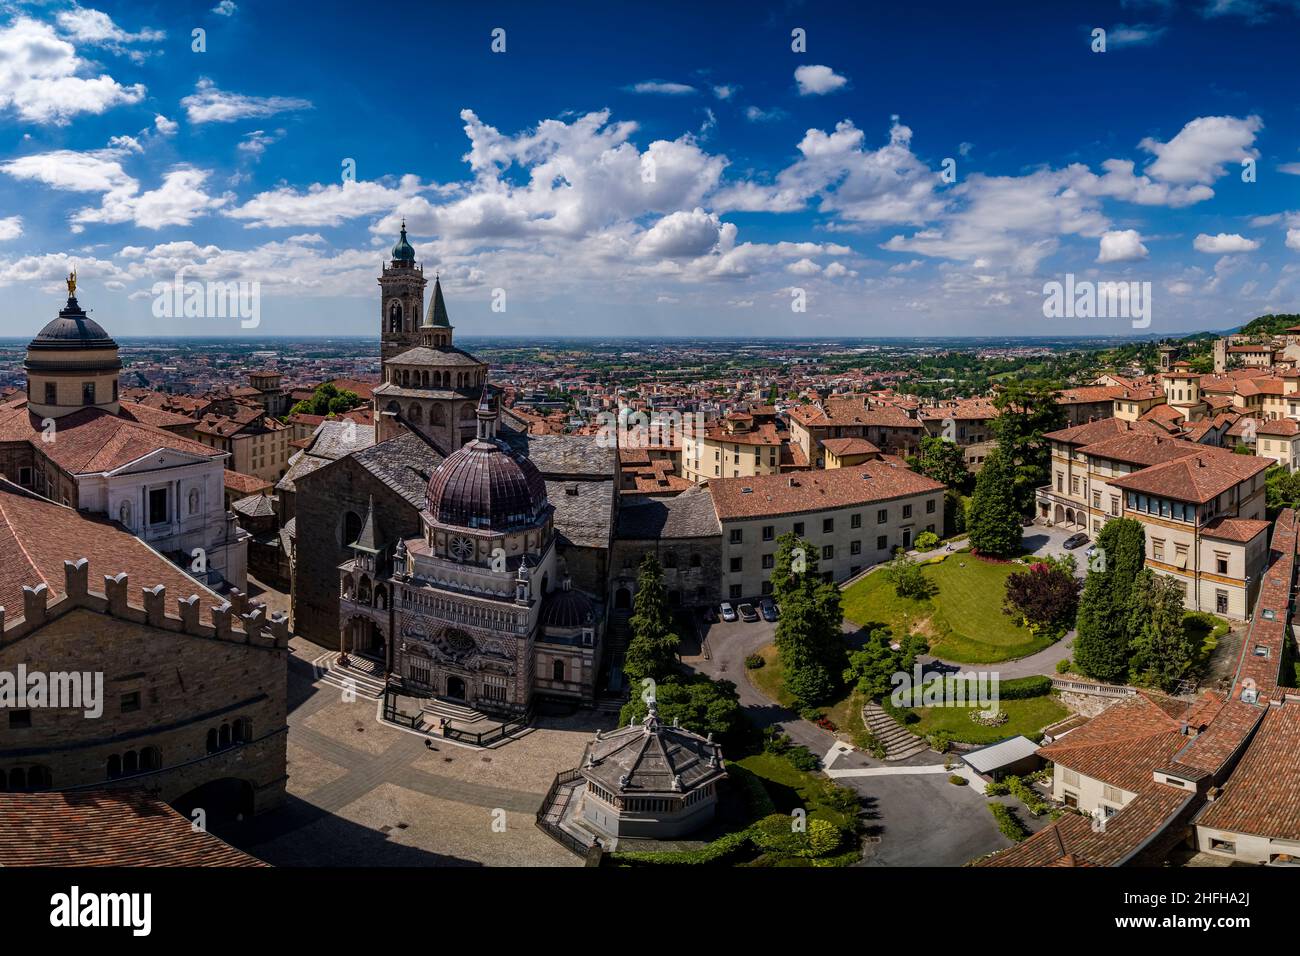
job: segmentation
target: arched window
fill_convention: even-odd
[[[232,735],[231,726],[227,723],[221,725],[219,735],[219,747],[223,749],[229,747],[232,741]]]
[[[218,748],[218,731],[215,729],[210,729],[207,733],[206,748],[208,753],[214,753]]]
[[[402,331],[402,307],[399,302],[394,301],[390,304],[389,313],[389,331],[395,333]]]
[[[124,756],[122,763],[122,771],[124,775],[136,774],[139,770],[139,758],[137,752],[133,750],[127,752]]]
[[[34,791],[48,790],[53,788],[51,771],[46,767],[39,766],[28,768],[27,775],[27,785],[29,790]]]
[[[236,743],[247,743],[251,741],[252,737],[252,732],[251,719],[246,717],[241,717],[236,720],[234,726],[234,739]]]
[[[142,771],[155,771],[161,768],[161,755],[159,749],[151,746],[142,749],[140,753],[140,767]]]
[[[565,680],[565,661],[558,659],[553,662],[553,681],[561,682]]]
[[[407,417],[409,421],[414,424],[421,424],[423,417],[421,408],[418,404],[412,403],[409,408]]]
[[[26,776],[25,771],[21,768],[13,768],[9,774],[9,790],[16,792],[23,792],[26,788]]]
[[[362,525],[362,520],[356,512],[349,511],[345,513],[343,528],[343,538],[342,545],[349,546],[359,538]]]
[[[445,413],[442,405],[435,405],[431,407],[430,416],[430,425],[445,425]]]
[[[111,780],[122,776],[122,764],[120,756],[113,755],[108,758],[107,765],[107,779]]]

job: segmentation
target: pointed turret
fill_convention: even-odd
[[[491,398],[489,390],[485,388],[483,392],[476,410],[476,416],[478,424],[477,437],[479,441],[492,441],[496,440],[497,424],[497,413],[495,405]]]
[[[364,551],[375,555],[379,552],[376,536],[376,521],[374,520],[373,495],[369,499],[367,512],[360,532],[356,541],[349,543],[354,550]]]
[[[440,284],[440,278],[435,275],[435,284],[431,306],[427,313],[431,320],[431,325],[450,329],[451,327]]]

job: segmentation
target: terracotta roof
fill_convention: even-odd
[[[1188,443],[1196,453],[1161,464],[1157,464],[1126,476],[1110,480],[1112,486],[1193,503],[1204,503],[1267,469],[1273,460],[1246,455],[1237,455],[1225,450]]]
[[[944,485],[907,469],[879,461],[870,461],[854,467],[787,475],[710,479],[708,484],[720,520],[729,520],[825,510],[943,491]]]
[[[251,867],[267,865],[210,834],[193,828],[191,821],[159,799],[139,790],[83,790],[68,792],[24,793],[0,793],[0,867],[56,866],[61,867],[117,866],[136,867],[228,866]]]
[[[1257,733],[1223,789],[1223,793],[1200,813],[1195,822],[1207,828],[1260,835],[1274,839],[1300,841],[1300,700],[1289,698],[1281,706],[1268,708]]]
[[[1183,441],[1168,434],[1156,425],[1145,423],[1148,429],[1118,435],[1111,438],[1082,447],[1082,452],[1089,456],[1141,466],[1143,469],[1205,451],[1207,447],[1191,442]]]
[[[226,489],[240,493],[241,497],[257,493],[273,487],[273,483],[264,479],[229,469],[225,469],[223,473],[223,484]]]
[[[127,572],[133,594],[138,598],[140,588],[164,584],[168,591],[168,605],[174,608],[175,601],[197,593],[204,609],[200,619],[210,623],[210,608],[224,604],[224,600],[118,524],[42,499],[9,483],[0,480],[0,569],[0,607],[8,607],[11,620],[23,614],[23,586],[48,585],[51,601],[65,592],[65,560],[89,559],[88,582],[90,590],[102,593],[104,576]]]
[[[1293,437],[1300,433],[1300,423],[1288,418],[1280,418],[1257,424],[1256,433],[1264,435]]]
[[[1049,440],[1077,446],[1084,446],[1096,443],[1116,436],[1135,433],[1140,434],[1164,435],[1163,431],[1148,423],[1139,422],[1135,423],[1114,417],[1102,419],[1047,433],[1043,436]]]
[[[40,421],[25,409],[0,410],[0,441],[25,441],[35,444],[45,455],[71,475],[111,471],[160,449],[167,449],[211,459],[224,457],[224,453],[166,430],[120,418],[97,408],[87,408],[63,417],[56,422],[55,441],[43,442]]]
[[[1202,531],[1205,537],[1244,543],[1253,540],[1256,536],[1266,533],[1271,527],[1271,523],[1265,520],[1220,516],[1207,524]]]
[[[863,438],[849,437],[825,439],[820,443],[822,447],[839,458],[849,455],[868,454],[879,454],[880,450],[877,446]]]
[[[1253,687],[1264,700],[1271,697],[1276,691],[1289,630],[1288,621],[1294,578],[1297,539],[1296,512],[1285,508],[1276,518],[1270,549],[1271,564],[1263,576],[1254,614],[1244,641],[1231,695],[1233,699],[1240,699],[1243,687]],[[1265,648],[1266,654],[1256,653],[1256,648]]]

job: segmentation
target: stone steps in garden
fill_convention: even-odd
[[[877,704],[869,702],[863,708],[863,720],[866,727],[871,733],[885,748],[887,761],[901,760],[923,752],[929,749],[925,740],[910,732],[891,717]]]

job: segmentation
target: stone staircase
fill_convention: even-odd
[[[435,718],[442,717],[454,723],[459,728],[477,732],[480,728],[472,726],[484,722],[498,725],[501,721],[471,707],[457,704],[442,698],[430,698],[422,702],[422,709],[425,714]]]
[[[617,713],[628,699],[629,690],[626,686],[626,678],[622,676],[622,667],[631,635],[627,612],[616,611],[611,615],[605,638],[607,677],[616,674],[624,685],[615,689],[608,686],[608,678],[596,694],[595,707],[598,711]]]
[[[359,697],[378,699],[383,696],[384,686],[383,665],[377,660],[354,654],[349,655],[349,664],[345,667],[337,663],[338,652],[332,651],[317,658],[313,663],[314,671],[321,682],[340,689],[352,691]]]
[[[871,733],[886,749],[885,761],[898,761],[924,752],[929,749],[925,740],[902,727],[878,705],[873,702],[869,702],[864,705],[862,715],[865,726]]]

